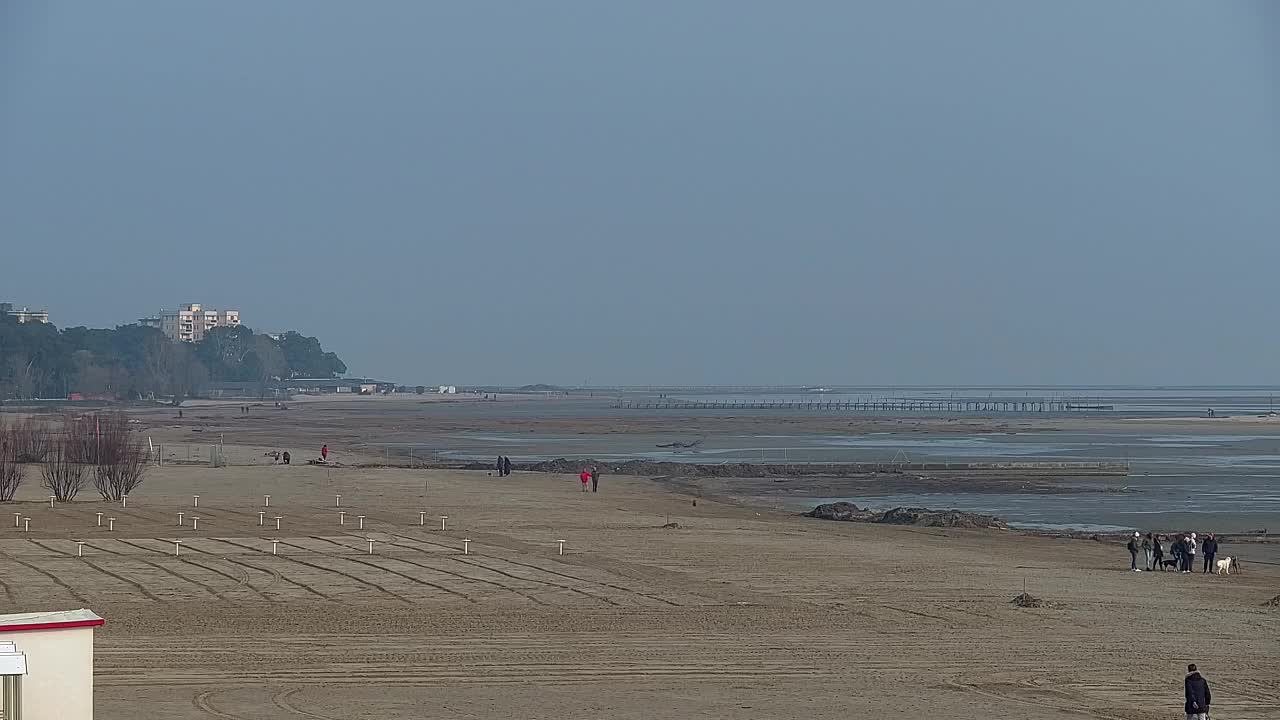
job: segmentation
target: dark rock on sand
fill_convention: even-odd
[[[953,510],[936,510],[921,508],[898,507],[879,512],[861,508],[850,502],[838,502],[819,505],[803,515],[828,520],[931,527],[968,528],[993,528],[1006,529],[1008,525],[1002,520],[994,516]]]

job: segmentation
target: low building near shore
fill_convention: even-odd
[[[93,674],[94,630],[103,624],[103,619],[91,611],[82,609],[62,612],[40,612],[0,615],[0,717],[8,720],[93,720]]]

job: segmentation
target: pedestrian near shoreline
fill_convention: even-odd
[[[1210,533],[1204,541],[1201,548],[1203,557],[1203,573],[1209,573],[1214,566],[1215,557],[1218,549],[1218,545],[1215,534]]]
[[[1184,560],[1185,560],[1184,574],[1192,573],[1197,553],[1197,534],[1193,531],[1186,541],[1185,548],[1186,552]]]
[[[590,472],[584,468],[579,477],[580,479],[582,491],[584,493],[588,491],[588,484],[590,481]]]
[[[1145,554],[1146,568],[1147,572],[1153,570],[1153,534],[1149,532],[1142,540],[1141,547]]]
[[[1153,569],[1156,568],[1163,570],[1163,565],[1164,553],[1159,534],[1153,534]]]
[[[1141,572],[1141,570],[1137,564],[1137,560],[1139,548],[1139,543],[1140,533],[1135,531],[1133,535],[1128,541],[1127,548],[1131,556],[1131,570],[1135,572]]]
[[[597,492],[599,479],[599,467],[593,466],[590,473],[592,493]]]
[[[1184,692],[1185,698],[1184,709],[1186,716],[1186,720],[1209,720],[1209,710],[1211,702],[1211,693],[1207,682],[1199,673],[1195,664],[1189,664],[1187,673],[1184,679]]]

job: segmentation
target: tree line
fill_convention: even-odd
[[[149,463],[149,453],[140,436],[132,432],[125,414],[117,412],[102,415],[64,416],[59,426],[50,425],[28,416],[12,420],[0,414],[0,502],[12,501],[32,466],[38,468],[42,486],[59,502],[71,502],[90,481],[104,500],[118,500],[140,485]]]
[[[273,382],[299,377],[334,378],[347,372],[346,366],[334,352],[325,352],[317,339],[291,331],[277,338],[255,333],[245,326],[214,328],[195,344],[171,340],[159,329],[132,324],[109,329],[69,328],[61,330],[48,323],[19,323],[12,317],[0,317],[0,399],[64,398],[72,393],[123,400],[169,398],[176,404],[188,397],[201,395],[211,382],[241,382],[257,384],[263,396]]]

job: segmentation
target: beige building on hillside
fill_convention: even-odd
[[[47,310],[32,310],[26,307],[19,308],[15,308],[12,303],[0,303],[0,315],[14,317],[18,323],[24,323],[33,322],[47,324],[49,323],[49,314]]]
[[[182,304],[177,310],[161,310],[159,314],[152,317],[139,319],[139,324],[159,329],[172,339],[187,342],[196,342],[202,339],[207,332],[217,327],[236,327],[241,324],[239,311],[207,309],[197,303]]]

